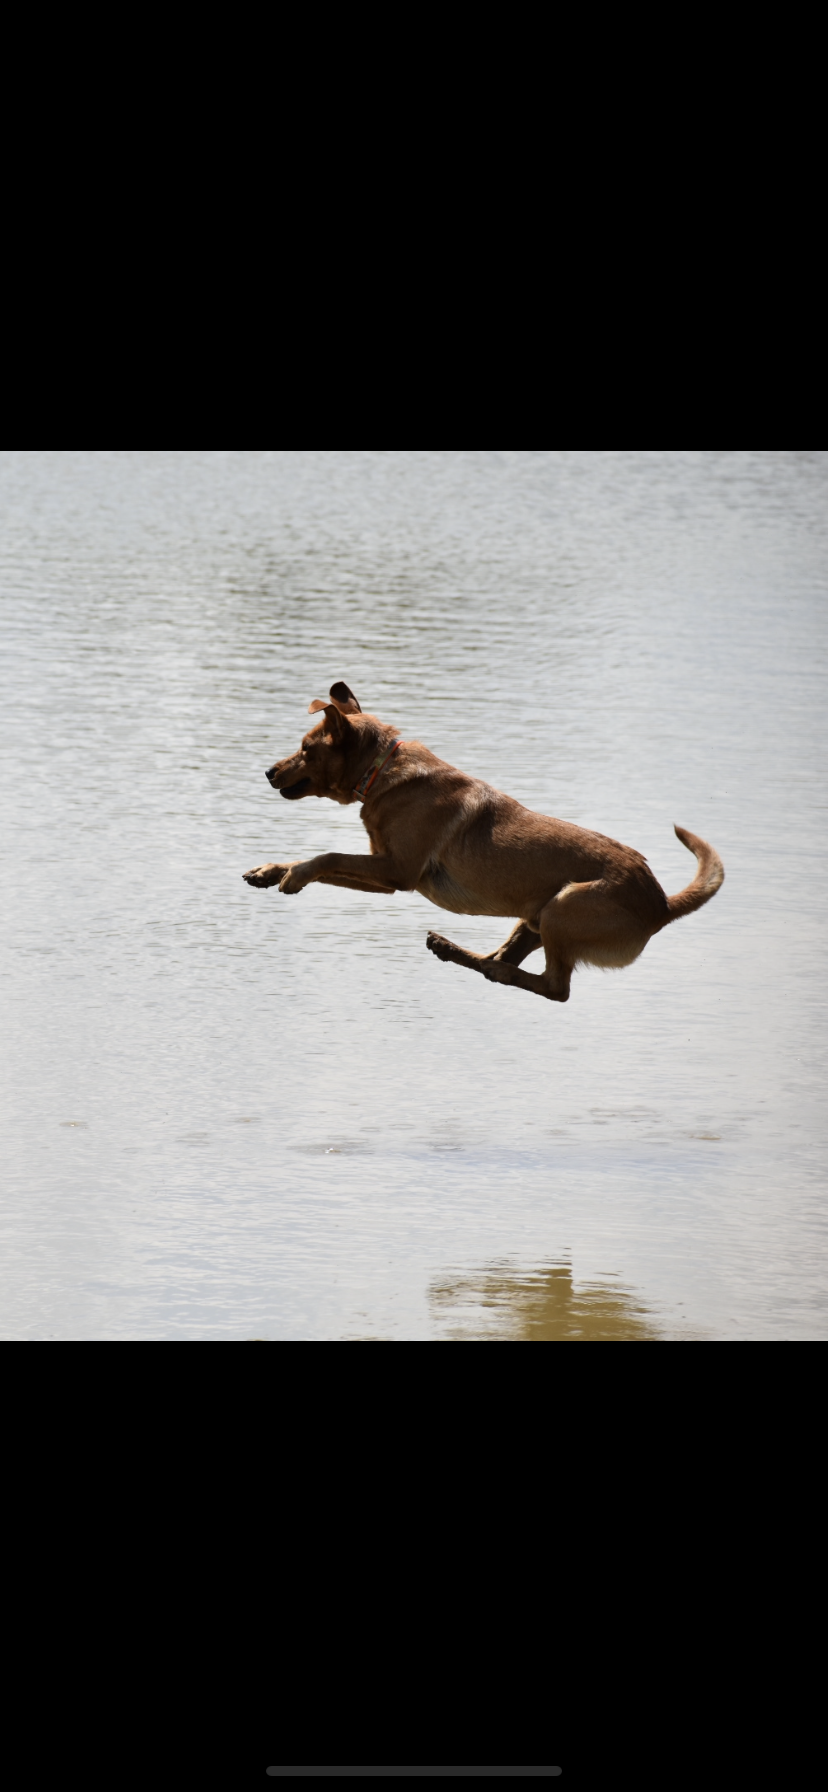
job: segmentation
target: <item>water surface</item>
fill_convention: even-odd
[[[821,1337],[826,1335],[825,681],[828,580],[828,456],[797,454],[100,454],[0,456],[3,1102],[1,1333],[32,1338],[508,1338]],[[338,677],[406,736],[537,808],[613,835],[643,851],[668,892],[686,884],[695,864],[671,832],[675,821],[713,840],[726,865],[726,884],[709,907],[658,936],[623,973],[578,972],[565,1009],[440,963],[424,949],[429,926],[485,950],[509,931],[495,920],[446,916],[413,894],[383,898],[315,886],[294,899],[248,889],[240,873],[263,859],[365,848],[358,812],[311,801],[288,806],[266,786],[264,768],[299,742],[309,702]]]

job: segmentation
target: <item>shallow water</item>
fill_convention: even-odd
[[[0,455],[0,577],[3,817],[4,1158],[0,1329],[7,1338],[504,1338],[825,1337],[826,1329],[825,691],[828,578],[828,456],[797,454],[214,454]],[[266,785],[263,769],[298,744],[309,703],[339,677],[404,734],[538,809],[598,829],[642,850],[669,892],[689,882],[695,863],[672,834],[674,820],[712,840],[725,860],[726,884],[710,905],[654,940],[623,973],[580,972],[564,1009],[439,962],[424,949],[429,927],[486,950],[509,932],[500,922],[446,915],[414,895],[371,896],[316,886],[294,899],[248,889],[240,873],[260,860],[365,848],[358,810],[309,801],[288,806]]]

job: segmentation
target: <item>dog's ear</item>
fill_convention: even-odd
[[[342,743],[350,729],[350,724],[337,703],[330,702],[326,703],[318,699],[309,706],[309,714],[313,714],[319,711],[324,711],[325,715],[324,729],[331,734],[333,740],[338,743]]]
[[[348,685],[343,681],[337,681],[330,689],[330,696],[344,715],[362,713],[360,704]]]
[[[308,713],[312,714],[324,709],[328,710],[334,707],[342,715],[348,715],[362,713],[359,703],[350,689],[342,680],[331,686],[329,701],[316,699],[310,704]]]

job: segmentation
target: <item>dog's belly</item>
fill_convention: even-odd
[[[500,905],[490,896],[476,893],[465,888],[447,872],[443,865],[431,863],[416,887],[417,892],[437,906],[456,914],[497,916],[514,918],[514,908]]]
[[[579,953],[579,962],[603,969],[622,969],[633,963],[642,953],[650,936],[645,935],[638,940],[619,947],[598,944],[585,946]]]

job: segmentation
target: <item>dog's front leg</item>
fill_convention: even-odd
[[[396,894],[396,887],[376,881],[370,882],[335,874],[322,874],[315,881],[321,884],[350,889],[363,893]]]
[[[360,855],[329,852],[303,862],[299,861],[287,867],[279,883],[280,892],[284,894],[298,894],[312,882],[336,882],[347,880],[346,887],[383,889],[390,891],[414,888],[414,880],[400,870],[389,855]]]
[[[378,877],[372,881],[323,872],[316,877],[315,882],[371,893],[392,894],[396,892],[396,886],[383,883]],[[295,862],[271,862],[263,864],[243,874],[243,878],[251,887],[266,888],[281,884],[286,874]]]

